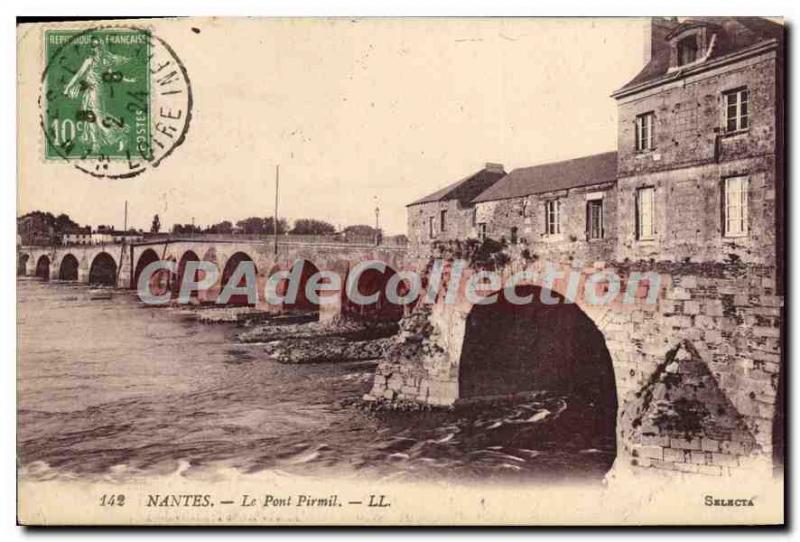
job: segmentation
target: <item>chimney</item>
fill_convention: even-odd
[[[490,162],[486,162],[484,170],[491,172],[504,173],[504,168],[503,164]]]
[[[643,61],[644,65],[648,64],[660,49],[667,47],[666,36],[679,25],[677,17],[652,17],[645,27],[644,34]]]

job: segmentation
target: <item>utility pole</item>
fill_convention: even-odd
[[[195,236],[195,218],[196,217],[192,216],[192,225],[191,234],[191,238],[194,238]]]
[[[274,254],[277,255],[278,253],[278,206],[279,184],[279,163],[276,166],[275,193],[274,207],[273,226],[273,244]]]
[[[127,228],[128,218],[128,202],[129,201],[125,200],[124,207],[124,221],[123,232],[127,232],[128,226]]]
[[[380,212],[378,199],[377,196],[374,196],[375,202],[375,244],[378,245],[380,244],[380,233],[379,216]]]

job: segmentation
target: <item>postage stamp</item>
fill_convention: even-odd
[[[185,139],[191,114],[191,89],[186,69],[169,46],[146,29],[134,27],[103,27],[84,30],[64,29],[49,29],[44,32],[46,67],[42,80],[41,116],[45,140],[44,151],[46,160],[65,160],[95,177],[124,178],[135,176],[149,167],[155,167]]]

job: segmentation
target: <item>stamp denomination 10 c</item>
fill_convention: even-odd
[[[119,178],[133,177],[148,167],[155,167],[184,140],[191,114],[191,89],[185,68],[169,46],[145,29],[130,27],[106,27],[82,30],[64,29],[44,31],[47,66],[42,78],[43,90],[41,101],[42,125],[45,137],[45,158],[69,161],[82,171],[98,177]]]

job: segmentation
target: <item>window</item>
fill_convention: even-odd
[[[445,233],[446,229],[446,222],[447,210],[441,210],[440,213],[440,231]]]
[[[636,150],[641,151],[654,150],[654,112],[649,112],[636,116]]]
[[[681,66],[692,63],[697,60],[698,47],[697,46],[697,40],[694,34],[683,39],[678,42],[678,65]]]
[[[546,235],[553,235],[560,234],[560,206],[561,208],[560,200],[550,200],[545,203],[546,231]]]
[[[518,228],[516,227],[512,227],[510,231],[510,242],[512,245],[516,245],[518,241]]]
[[[746,235],[748,230],[748,178],[740,176],[725,179],[724,190],[724,230],[726,236],[735,237]]]
[[[481,241],[485,240],[487,236],[487,224],[485,223],[479,223],[478,226],[478,236]]]
[[[432,238],[435,236],[434,217],[429,217],[429,237]]]
[[[646,187],[637,189],[636,200],[636,217],[637,239],[642,240],[652,239],[655,233],[654,226],[654,201],[655,189],[652,187]]]
[[[749,125],[748,91],[744,89],[724,93],[726,131],[731,132],[748,129]]]
[[[603,203],[602,199],[589,201],[587,203],[587,231],[589,239],[602,239],[604,235],[603,226]]]

